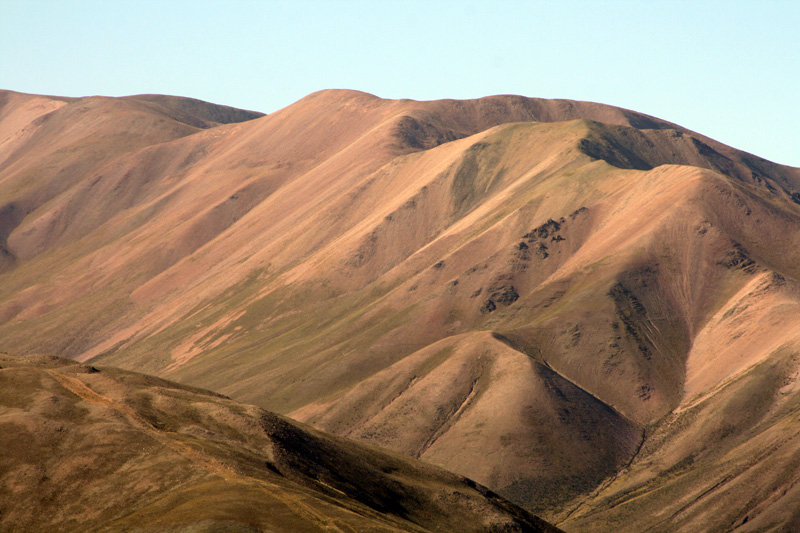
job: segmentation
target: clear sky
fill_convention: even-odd
[[[469,98],[498,94],[589,100],[629,108],[672,121],[726,143],[780,163],[800,166],[800,0],[479,1],[303,0],[286,1],[136,0],[0,0],[0,88],[32,93],[72,96],[159,93],[188,96],[269,113],[325,87],[359,89],[387,98]]]

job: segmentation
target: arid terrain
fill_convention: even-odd
[[[0,354],[0,439],[3,451],[0,460],[2,474],[0,528],[5,531],[207,531],[212,532],[298,531],[513,531],[548,532],[557,530],[470,481],[423,463],[318,432],[279,416],[208,392],[113,368],[102,369],[51,356],[14,357]]]
[[[800,430],[800,169],[778,165],[654,117],[595,103],[502,96],[463,101],[386,100],[357,91],[320,91],[268,116],[184,98],[160,96],[62,98],[0,91],[0,350],[17,354],[52,354],[96,367],[119,367],[214,391],[326,431],[425,461],[471,479],[567,531],[786,531],[800,526],[800,462],[795,436]]]

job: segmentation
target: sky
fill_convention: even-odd
[[[800,166],[800,0],[678,0],[428,1],[262,0],[118,0],[0,0],[0,88],[29,93],[74,96],[156,93],[185,96],[270,113],[318,90],[330,88],[359,89],[385,98],[458,99],[503,94],[596,101],[654,115],[778,163]]]

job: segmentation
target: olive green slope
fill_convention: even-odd
[[[0,529],[7,531],[469,531],[558,531],[554,528],[468,480],[410,459],[321,433],[255,407],[237,403],[216,394],[113,368],[99,369],[59,358],[46,356],[14,357],[0,354],[0,422],[3,453],[0,459]]]

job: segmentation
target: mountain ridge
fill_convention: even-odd
[[[0,354],[0,380],[4,384],[0,412],[5,454],[0,462],[4,480],[0,493],[3,509],[0,528],[60,531],[80,529],[86,531],[258,531],[279,529],[285,531],[320,531],[355,528],[372,531],[429,531],[453,527],[468,531],[559,531],[473,482],[417,462],[322,433],[251,406],[241,405],[218,394],[112,368],[98,368],[55,357],[33,356],[22,358]]]

